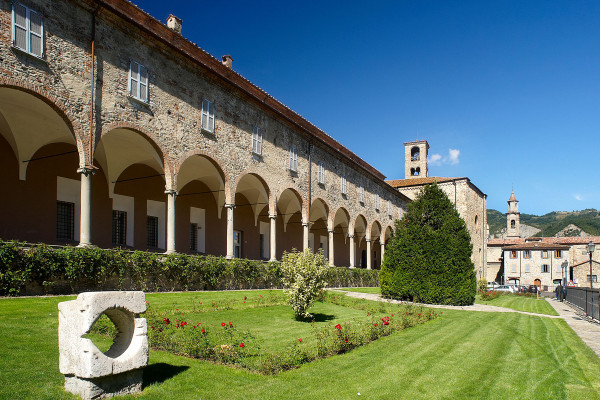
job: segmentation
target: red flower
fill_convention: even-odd
[[[345,340],[346,344],[348,341],[347,337]]]
[[[302,338],[299,338],[298,341],[301,342],[302,342]]]
[[[224,323],[226,322],[222,322],[221,325],[223,327],[225,327],[226,324]]]
[[[230,320],[229,325],[230,327],[234,325],[232,323]]]
[[[240,344],[241,349],[242,348],[244,347],[244,343],[242,341]]]
[[[390,315],[393,317],[394,317],[394,314]]]
[[[244,300],[247,300],[247,296],[244,296]]]
[[[418,316],[421,316],[421,313],[419,313]]]
[[[170,324],[170,322],[169,318],[164,318],[163,320],[165,324],[168,324],[166,325]]]
[[[201,333],[205,333],[205,329],[203,329],[205,328],[201,329]]]
[[[155,330],[155,327],[153,326],[150,327],[152,328],[150,329]]]
[[[186,323],[188,322],[183,321],[182,323],[181,321],[181,325],[182,327],[188,324]]]
[[[335,329],[341,330],[342,328],[340,324],[337,324],[335,327]]]
[[[384,321],[383,324],[385,325],[389,325],[389,322],[388,321]]]
[[[374,326],[377,326],[377,323],[374,323]]]

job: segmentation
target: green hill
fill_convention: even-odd
[[[543,236],[547,237],[554,236],[566,227],[571,224],[575,225],[590,235],[600,236],[600,212],[595,209],[586,209],[586,210],[567,212],[553,212],[540,216],[520,213],[520,223],[535,227],[542,230],[534,236]],[[488,209],[488,223],[491,235],[499,234],[501,230],[506,227],[506,214],[500,212],[492,209]],[[568,237],[578,235],[577,231],[567,233]]]

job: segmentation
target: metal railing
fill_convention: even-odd
[[[600,309],[599,302],[600,290],[596,289],[584,288],[568,287],[566,291],[566,301],[572,305],[582,310],[587,316],[600,321],[600,314],[599,316]]]

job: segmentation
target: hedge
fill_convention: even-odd
[[[140,290],[152,292],[165,291],[257,289],[282,288],[280,262],[266,262],[244,259],[227,260],[223,257],[207,255],[165,254],[115,249],[65,247],[57,248],[42,244],[30,244],[13,241],[0,241],[0,295],[72,294],[97,290]],[[328,271],[327,281],[329,287],[378,286],[378,271],[335,267]]]

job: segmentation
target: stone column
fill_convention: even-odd
[[[234,257],[234,212],[235,204],[225,204],[225,208],[227,209],[227,238],[226,242],[227,244],[226,259],[233,259]]]
[[[275,214],[271,214],[270,216],[269,214],[270,222],[270,260],[268,261],[277,261],[276,256],[276,223],[277,215]]]
[[[381,258],[380,267],[383,263],[385,251],[385,244],[383,240],[381,242]]]
[[[76,171],[81,174],[80,193],[80,240],[79,247],[84,247],[91,246],[91,177],[94,173],[93,168],[83,167]]]
[[[355,268],[355,250],[354,235],[349,235],[350,247],[350,268]]]
[[[372,261],[371,244],[372,240],[370,239],[364,239],[366,240],[367,250],[367,269],[372,269]]]
[[[175,227],[175,202],[177,194],[177,191],[172,189],[165,190],[165,194],[167,194],[167,219],[166,254],[172,254],[176,252]]]
[[[305,250],[309,248],[309,224],[308,222],[304,222],[302,223],[303,229],[303,250]]]
[[[329,243],[328,247],[329,255],[328,253],[329,259],[329,265],[333,267],[334,265],[335,267],[334,260],[334,230],[332,229],[333,230],[328,230],[329,238],[328,236]]]

